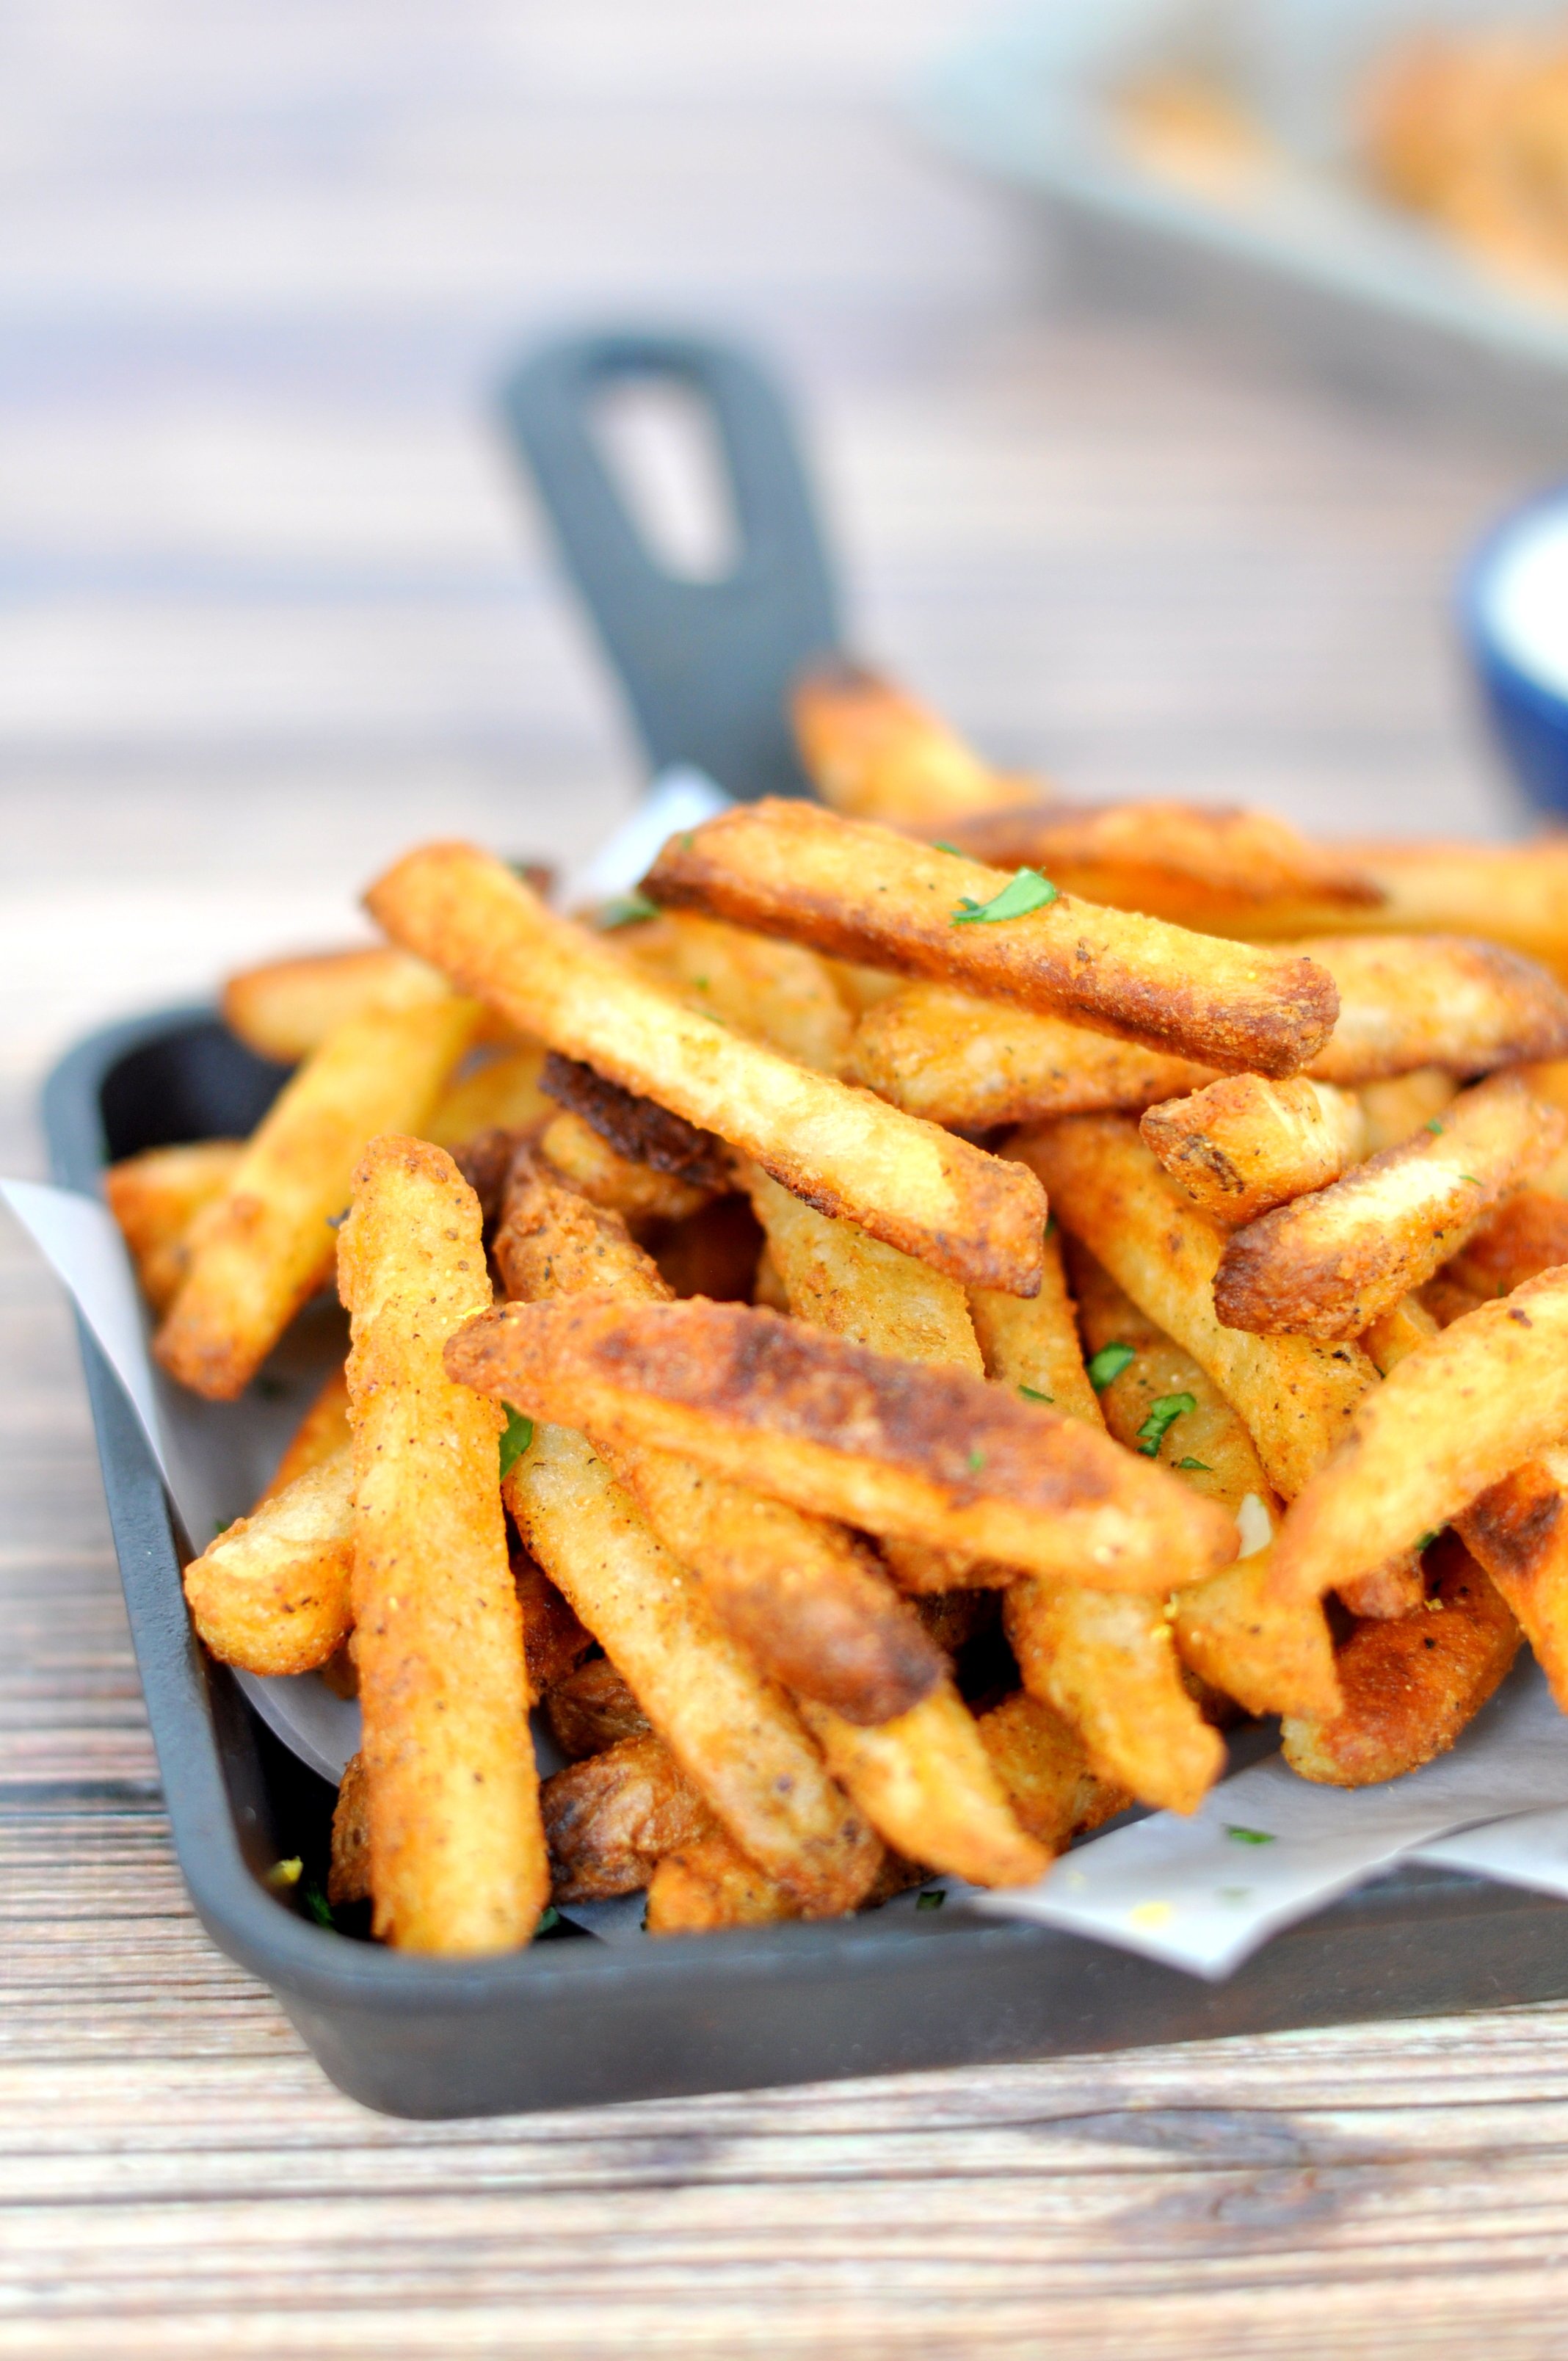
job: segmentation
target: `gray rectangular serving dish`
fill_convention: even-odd
[[[117,1380],[84,1330],[83,1363],[130,1622],[178,1855],[195,1908],[217,1946],[270,1988],[332,2081],[367,2106],[414,2118],[488,2114],[1117,2048],[1300,2026],[1440,2014],[1568,1997],[1568,1904],[1467,1878],[1414,1871],[1386,1879],[1277,1938],[1227,1982],[1215,1985],[1069,1934],[945,1912],[793,1926],[612,1949],[587,1938],[546,1938],[525,1952],[488,1961],[444,1962],[403,1956],[314,1925],[262,1883],[279,1857],[323,1862],[332,1791],[287,1756],[192,1637],[182,1598],[176,1535],[159,1471]],[[69,1053],[48,1079],[42,1106],[56,1180],[94,1193],[105,1162],[151,1146],[250,1129],[282,1078],[241,1047],[205,1008],[158,1012],[93,1035]]]

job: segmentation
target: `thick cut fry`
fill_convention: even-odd
[[[1433,1065],[1461,1076],[1473,1076],[1529,1060],[1553,1059],[1568,1054],[1568,993],[1547,972],[1519,953],[1486,941],[1435,935],[1396,939],[1386,938],[1313,938],[1290,948],[1332,975],[1339,995],[1339,1016],[1331,1041],[1313,1057],[1308,1070],[1314,1078],[1347,1088]]]
[[[1023,1582],[1010,1587],[1003,1603],[1003,1620],[1027,1690],[1063,1714],[1080,1734],[1097,1776],[1150,1804],[1186,1814],[1195,1811],[1224,1764],[1224,1743],[1202,1719],[1181,1682],[1170,1624],[1158,1602]]]
[[[1484,1490],[1568,1433],[1568,1270],[1555,1270],[1528,1282],[1508,1298],[1469,1312],[1400,1362],[1358,1407],[1344,1440],[1288,1510],[1275,1549],[1274,1571],[1282,1590],[1318,1593],[1384,1565],[1466,1509]]]
[[[867,824],[847,821],[804,803],[768,801],[737,807],[666,843],[644,884],[655,901],[693,907],[838,955],[924,976],[1224,1069],[1293,1073],[1324,1046],[1333,1027],[1337,999],[1324,971],[1304,956],[1236,945],[1062,895],[992,923],[982,913],[1010,882],[1003,873]]]
[[[531,1701],[539,1702],[546,1690],[565,1677],[593,1646],[592,1635],[581,1624],[569,1605],[541,1567],[523,1553],[512,1556],[511,1568],[522,1622],[526,1667]]]
[[[579,1432],[543,1422],[506,1480],[506,1499],[530,1548],[628,1681],[652,1725],[715,1812],[757,1863],[788,1887],[810,1916],[853,1908],[875,1874],[879,1850],[870,1831],[829,1778],[786,1698],[720,1624],[693,1576],[671,1555]],[[510,1308],[528,1316],[602,1307],[568,1304]]]
[[[578,1193],[642,1230],[686,1220],[710,1201],[709,1190],[621,1155],[574,1111],[558,1114],[545,1128],[541,1140],[542,1152]]]
[[[1065,1851],[1074,1838],[1098,1828],[1133,1802],[1131,1795],[1108,1784],[1092,1771],[1082,1741],[1070,1723],[1047,1704],[1021,1688],[979,1717],[977,1727],[1016,1817],[1025,1832],[1053,1856]]]
[[[163,1312],[178,1292],[188,1267],[187,1234],[196,1214],[223,1192],[245,1151],[243,1141],[213,1139],[148,1150],[109,1167],[104,1177],[105,1197],[132,1257],[142,1290],[153,1310]]]
[[[1271,1577],[1271,1551],[1266,1549],[1174,1595],[1174,1630],[1180,1658],[1190,1671],[1253,1714],[1332,1715],[1340,1703],[1330,1631],[1317,1600],[1281,1597]]]
[[[385,944],[284,958],[234,975],[224,986],[221,1006],[225,1023],[255,1053],[279,1063],[294,1064],[308,1057],[345,1023],[374,1014],[411,1007],[444,999],[451,989],[437,969]]]
[[[828,1076],[814,1073],[685,1008],[636,972],[607,945],[551,914],[499,862],[466,845],[434,845],[408,856],[372,888],[368,905],[388,930],[468,983],[495,1008],[628,1090],[650,1097],[741,1149],[797,1193],[964,1280],[1028,1294],[1038,1282],[1041,1201],[1032,1178]]]
[[[1025,1012],[937,983],[898,985],[861,1016],[850,1049],[846,1074],[915,1116],[976,1130],[1073,1113],[1137,1109],[1201,1086],[1212,1079],[1212,1068],[1093,1032],[1060,1017]]]
[[[1502,1205],[1469,1239],[1461,1251],[1445,1266],[1443,1277],[1455,1284],[1468,1288],[1481,1300],[1507,1294],[1529,1279],[1568,1261],[1568,1202],[1537,1190],[1525,1190]]]
[[[1381,1375],[1387,1377],[1391,1369],[1439,1333],[1439,1324],[1417,1296],[1405,1296],[1370,1325],[1360,1342]]]
[[[568,1760],[576,1762],[606,1751],[620,1740],[643,1735],[652,1726],[621,1674],[607,1656],[592,1658],[550,1686],[543,1697],[543,1710],[554,1739]]]
[[[689,913],[666,913],[620,932],[620,944],[638,965],[691,998],[693,1005],[708,1007],[728,1026],[809,1067],[832,1074],[840,1071],[852,1028],[849,1011],[824,962],[812,952]]]
[[[1356,1093],[1362,1110],[1365,1127],[1365,1153],[1370,1157],[1397,1145],[1419,1132],[1430,1120],[1442,1115],[1461,1087],[1453,1076],[1435,1067],[1424,1067],[1387,1081],[1363,1085]]]
[[[1029,1161],[1047,1182],[1062,1227],[1082,1240],[1137,1305],[1206,1370],[1247,1425],[1268,1480],[1283,1498],[1293,1497],[1344,1432],[1356,1405],[1376,1377],[1371,1364],[1354,1345],[1327,1346],[1299,1337],[1255,1337],[1221,1326],[1213,1310],[1212,1287],[1222,1251],[1222,1236],[1175,1190],[1127,1117],[1085,1115],[1014,1137],[1010,1150]]]
[[[1341,1582],[1337,1587],[1342,1604],[1356,1620],[1376,1621],[1398,1620],[1420,1607],[1425,1598],[1425,1582],[1420,1553],[1410,1552],[1398,1556],[1379,1570]]]
[[[621,1157],[712,1192],[729,1186],[729,1157],[722,1142],[653,1101],[627,1091],[596,1072],[592,1066],[550,1052],[542,1075],[542,1088],[549,1098],[580,1117]]]
[[[490,1301],[477,1200],[444,1150],[392,1135],[372,1140],[356,1174],[353,1205],[339,1235],[339,1282],[354,1339],[348,1364],[356,1496],[353,1594],[369,1809],[374,1931],[400,1949],[450,1955],[494,1952],[526,1942],[550,1894],[530,1730],[523,1636],[499,1488],[499,1412],[446,1378],[441,1350],[455,1327]]]
[[[327,1038],[288,1083],[251,1139],[221,1195],[205,1207],[190,1239],[190,1269],[154,1340],[157,1357],[170,1376],[208,1399],[230,1400],[240,1393],[303,1302],[331,1276],[334,1249],[333,1220],[344,1213],[358,1158],[369,1138],[380,1133],[419,1130],[472,1033],[478,1009],[450,994],[350,1020]]]
[[[319,1667],[334,1654],[351,1627],[350,1574],[354,1531],[352,1452],[345,1438],[333,1455],[297,1477],[285,1490],[267,1498],[249,1517],[236,1521],[184,1571],[185,1594],[196,1631],[210,1651],[223,1662],[262,1675],[295,1674]]]
[[[559,1419],[629,1442],[685,1452],[773,1496],[863,1527],[1095,1587],[1162,1591],[1228,1563],[1237,1543],[1231,1517],[1087,1429],[960,1372],[894,1362],[767,1312],[730,1303],[623,1304],[582,1297],[574,1301],[509,1305],[475,1322],[448,1349],[451,1375],[542,1418]]]
[[[1046,1239],[1044,1277],[1039,1295],[1027,1302],[990,1290],[976,1290],[970,1296],[970,1311],[987,1376],[995,1382],[1011,1387],[1026,1400],[1041,1400],[1064,1414],[1097,1427],[1105,1424],[1100,1400],[1088,1378],[1063,1265],[1060,1242],[1054,1231]]]
[[[546,1053],[536,1044],[495,1054],[475,1071],[449,1085],[433,1112],[426,1131],[434,1143],[454,1151],[488,1131],[526,1129],[550,1120],[556,1110],[539,1087]]]
[[[716,1825],[712,1813],[662,1738],[651,1732],[629,1736],[550,1776],[543,1784],[541,1802],[550,1856],[554,1898],[563,1904],[611,1898],[644,1888],[660,1856],[712,1831]]]
[[[1225,1326],[1261,1334],[1310,1336],[1323,1342],[1353,1337],[1432,1276],[1500,1201],[1548,1161],[1563,1143],[1568,1117],[1537,1099],[1512,1075],[1500,1075],[1460,1094],[1446,1113],[1411,1138],[1361,1165],[1339,1182],[1269,1213],[1232,1236],[1222,1257],[1214,1288],[1215,1312]]]
[[[790,708],[803,763],[828,805],[839,812],[895,825],[918,826],[1018,801],[1035,804],[1048,791],[1039,782],[1006,779],[991,771],[935,714],[882,676],[854,664],[836,663],[813,668],[797,684]]]
[[[326,1892],[329,1904],[335,1906],[371,1899],[367,1788],[362,1754],[355,1753],[345,1768],[332,1822],[330,1862]]]
[[[1433,1603],[1400,1620],[1363,1623],[1356,1628],[1336,1660],[1343,1700],[1340,1712],[1329,1721],[1287,1719],[1281,1730],[1284,1758],[1299,1776],[1321,1784],[1353,1788],[1379,1784],[1412,1771],[1448,1750],[1508,1675],[1520,1642],[1519,1628],[1503,1599],[1468,1553],[1453,1539],[1446,1539],[1432,1553],[1439,1561]]]
[[[1323,906],[1300,921],[1271,911],[1261,913],[1246,928],[1264,935],[1324,933],[1339,928],[1397,935],[1436,933],[1477,937],[1508,946],[1560,972],[1568,963],[1568,841],[1550,835],[1526,844],[1444,843],[1410,841],[1346,841],[1326,849],[1329,859],[1343,860],[1378,888],[1380,902],[1371,910]]]
[[[1182,1099],[1171,1100],[1147,1109],[1139,1124],[1143,1138],[1177,1185],[1219,1227],[1238,1227],[1288,1202],[1331,1184],[1365,1153],[1365,1118],[1355,1097],[1300,1075],[1277,1083],[1253,1074],[1223,1078]]]
[[[976,1884],[1000,1886],[1032,1883],[1048,1868],[1049,1853],[1023,1830],[971,1715],[947,1682],[898,1720],[874,1728],[854,1726],[823,1707],[804,1703],[802,1711],[836,1776],[847,1785],[885,1843],[897,1853]]]
[[[1456,1530],[1521,1627],[1561,1708],[1568,1713],[1568,1450],[1560,1444],[1543,1451],[1481,1495],[1456,1521]]]
[[[330,1458],[350,1441],[347,1382],[345,1369],[335,1367],[327,1377],[287,1446],[271,1480],[258,1498],[257,1509],[287,1489],[299,1477]]]
[[[715,1828],[660,1860],[649,1882],[644,1923],[648,1935],[658,1937],[716,1931],[724,1928],[769,1924],[800,1917],[799,1905],[787,1892],[756,1868],[724,1830]]]

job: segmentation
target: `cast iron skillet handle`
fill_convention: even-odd
[[[785,700],[792,679],[807,660],[830,654],[839,645],[838,605],[797,443],[779,390],[754,359],[737,348],[685,335],[633,329],[566,336],[538,348],[501,388],[500,407],[511,440],[531,471],[567,567],[622,686],[652,768],[694,763],[737,799],[809,794],[789,732]],[[708,405],[728,474],[739,552],[732,570],[723,580],[682,579],[663,570],[648,549],[602,458],[591,415],[595,398],[613,382],[637,377],[672,379]]]

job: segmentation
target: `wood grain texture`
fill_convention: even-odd
[[[30,1094],[49,1056],[90,1021],[205,986],[224,965],[346,930],[353,892],[411,839],[437,832],[576,856],[625,807],[635,768],[536,528],[484,423],[482,394],[516,340],[553,319],[623,307],[735,322],[776,350],[807,398],[867,651],[891,663],[1005,764],[1052,767],[1077,790],[1264,798],[1309,826],[1499,829],[1508,807],[1469,734],[1442,613],[1454,558],[1529,467],[1208,352],[1196,335],[1045,303],[1025,219],[924,155],[895,117],[895,92],[930,47],[983,15],[978,0],[580,1],[571,8],[129,0],[114,12],[19,10],[0,26],[0,1170],[40,1170]],[[205,1942],[174,1870],[119,1597],[69,1319],[10,1226],[0,1243],[0,2354],[47,2356],[851,2354],[896,2356],[1550,2355],[1562,2350],[1568,2012],[1552,2009],[477,2125],[386,2123],[332,2092],[272,2002]]]

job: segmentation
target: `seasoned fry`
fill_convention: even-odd
[[[623,1676],[607,1656],[592,1658],[554,1683],[545,1691],[541,1704],[552,1734],[564,1755],[575,1762],[604,1752],[620,1740],[643,1735],[652,1727]]]
[[[298,956],[271,961],[232,976],[224,986],[221,1006],[225,1023],[250,1049],[277,1063],[294,1064],[312,1055],[344,1023],[367,1016],[444,1000],[451,989],[435,968],[384,944]]]
[[[1065,1851],[1074,1838],[1098,1828],[1133,1802],[1132,1795],[1107,1784],[1091,1770],[1082,1741],[1070,1723],[1047,1704],[1021,1688],[979,1717],[977,1727],[1021,1827],[1052,1856]]]
[[[288,1444],[271,1480],[257,1499],[257,1510],[285,1490],[301,1476],[333,1455],[350,1441],[346,1371],[336,1367],[330,1372]]]
[[[710,1202],[710,1191],[618,1153],[576,1113],[557,1114],[542,1135],[541,1147],[544,1157],[582,1196],[642,1230],[686,1220]]]
[[[591,1066],[549,1052],[542,1073],[542,1089],[548,1098],[583,1119],[619,1156],[709,1191],[723,1190],[729,1183],[729,1157],[722,1142],[652,1101],[625,1090],[597,1073]]]
[[[792,1892],[810,1916],[853,1908],[875,1874],[879,1850],[870,1831],[828,1776],[790,1705],[718,1620],[695,1578],[668,1553],[581,1433],[565,1426],[541,1424],[505,1482],[506,1499],[530,1548],[628,1681],[652,1724],[713,1810],[753,1860]],[[510,1317],[616,1309],[591,1302],[510,1307]]]
[[[1212,1079],[1212,1069],[1085,1029],[1060,1017],[1027,1013],[938,984],[918,983],[898,986],[861,1016],[850,1048],[846,1074],[911,1115],[971,1130],[1074,1113],[1135,1109],[1200,1088]]]
[[[541,1567],[523,1553],[513,1553],[511,1568],[522,1624],[526,1668],[531,1702],[540,1702],[545,1692],[567,1677],[593,1645],[592,1635],[581,1624],[569,1605]]]
[[[1568,1202],[1537,1190],[1524,1190],[1504,1204],[1471,1235],[1462,1250],[1445,1266],[1443,1276],[1453,1283],[1471,1289],[1480,1300],[1507,1294],[1529,1279],[1568,1261]]]
[[[1313,1078],[1348,1088],[1434,1065],[1460,1076],[1474,1076],[1529,1060],[1550,1060],[1568,1055],[1568,994],[1551,974],[1522,955],[1495,943],[1434,934],[1404,938],[1313,938],[1290,948],[1331,973],[1339,993],[1339,1016],[1332,1038],[1307,1067]]]
[[[1455,1521],[1458,1534],[1519,1621],[1562,1709],[1568,1712],[1568,1450],[1561,1443],[1544,1450],[1477,1498]]]
[[[1510,1611],[1485,1574],[1458,1542],[1448,1538],[1435,1546],[1434,1613],[1423,1608],[1399,1620],[1361,1623],[1338,1655],[1337,1667],[1344,1701],[1339,1714],[1325,1722],[1287,1718],[1281,1730],[1284,1758],[1299,1776],[1318,1783],[1352,1788],[1378,1784],[1416,1769],[1449,1749],[1510,1670],[1522,1635]]]
[[[693,913],[668,912],[620,931],[619,942],[637,965],[711,1011],[729,1027],[807,1066],[830,1074],[840,1071],[852,1028],[850,1013],[824,961],[799,946],[770,939]]]
[[[1287,928],[1288,933],[1327,933],[1338,928],[1396,934],[1449,934],[1484,938],[1506,945],[1561,972],[1568,961],[1568,841],[1559,835],[1547,835],[1524,844],[1350,841],[1335,846],[1331,857],[1345,860],[1376,884],[1382,897],[1378,907],[1366,911],[1321,909],[1306,924]]]
[[[244,1152],[243,1141],[212,1139],[148,1150],[109,1167],[104,1175],[104,1195],[132,1257],[144,1294],[156,1312],[164,1312],[178,1291],[189,1265],[187,1237],[193,1217],[225,1191]]]
[[[1301,1075],[1277,1083],[1251,1074],[1223,1078],[1186,1097],[1148,1107],[1140,1123],[1141,1135],[1173,1181],[1219,1227],[1239,1227],[1289,1201],[1330,1185],[1365,1153],[1365,1121],[1356,1098]]]
[[[1053,1231],[1046,1239],[1044,1279],[1039,1295],[1027,1302],[990,1290],[974,1290],[970,1299],[970,1312],[987,1377],[1030,1399],[1042,1400],[1064,1414],[1100,1428],[1104,1422],[1101,1401],[1087,1376],[1064,1270],[1060,1241]]]
[[[1533,1097],[1516,1077],[1505,1073],[1462,1093],[1446,1113],[1407,1141],[1365,1162],[1333,1185],[1279,1207],[1232,1235],[1222,1256],[1213,1290],[1216,1313],[1225,1326],[1262,1334],[1310,1336],[1323,1342],[1354,1337],[1431,1276],[1504,1197],[1548,1162],[1563,1141],[1568,1117]]]
[[[1038,887],[1020,915],[988,924],[984,913],[1010,882],[1003,873],[870,825],[844,820],[806,804],[768,800],[733,809],[666,843],[644,884],[652,898],[669,906],[693,907],[838,955],[925,976],[1225,1069],[1292,1074],[1326,1043],[1337,1011],[1334,993],[1323,971],[1306,957],[1239,947],[1133,914],[1111,911]]]
[[[222,1193],[204,1209],[191,1237],[190,1268],[155,1338],[155,1356],[171,1377],[211,1400],[232,1400],[240,1393],[302,1303],[331,1276],[334,1240],[331,1224],[346,1206],[356,1164],[369,1137],[404,1128],[416,1132],[472,1034],[477,1009],[450,994],[349,1020],[323,1041],[283,1090],[248,1144]]]
[[[1186,1814],[1195,1810],[1224,1764],[1224,1747],[1217,1733],[1205,1723],[1179,1679],[1170,1622],[1156,1600],[1058,1588],[1033,1580],[1013,1585],[1003,1599],[1003,1620],[1027,1690],[1062,1713],[1081,1736],[1095,1774],[1111,1785],[1126,1789],[1145,1802]]]
[[[367,1787],[362,1754],[356,1752],[345,1765],[333,1817],[330,1861],[326,1891],[327,1903],[335,1906],[371,1899]]]
[[[1435,1067],[1424,1067],[1389,1080],[1363,1085],[1356,1093],[1362,1109],[1365,1127],[1365,1153],[1370,1157],[1398,1144],[1420,1130],[1431,1120],[1442,1115],[1461,1088],[1453,1076]]]
[[[629,1736],[550,1776],[542,1786],[541,1802],[549,1850],[554,1899],[565,1904],[610,1898],[643,1888],[662,1854],[712,1832],[716,1824],[707,1805],[662,1738],[651,1732]]]
[[[1048,790],[1039,782],[1006,779],[991,771],[935,714],[885,679],[858,665],[837,662],[815,667],[801,677],[792,698],[792,717],[803,763],[828,807],[842,813],[896,825],[917,826],[1015,802],[1036,803]]]
[[[1357,1408],[1345,1438],[1289,1510],[1275,1548],[1275,1576],[1282,1590],[1316,1593],[1381,1566],[1466,1509],[1483,1491],[1568,1432],[1568,1271],[1555,1269],[1464,1316],[1398,1364]]]
[[[802,1712],[835,1774],[849,1787],[883,1840],[896,1852],[979,1885],[998,1886],[1032,1883],[1047,1870],[1050,1855],[1020,1827],[973,1719],[949,1683],[946,1682],[900,1719],[874,1728],[854,1726],[823,1707],[804,1702]]]
[[[350,1576],[354,1529],[352,1451],[345,1439],[330,1457],[304,1470],[285,1490],[266,1496],[250,1516],[236,1521],[185,1568],[183,1587],[198,1635],[219,1660],[263,1675],[301,1673],[323,1665],[341,1644],[351,1626]]]
[[[536,1044],[495,1054],[473,1072],[449,1085],[431,1115],[426,1132],[433,1142],[453,1151],[489,1130],[522,1130],[546,1122],[555,1111],[539,1086],[546,1052]]]
[[[958,1371],[896,1363],[765,1311],[735,1304],[631,1304],[581,1299],[506,1306],[476,1321],[448,1348],[451,1375],[543,1418],[557,1418],[630,1442],[684,1452],[776,1497],[860,1526],[1095,1587],[1162,1591],[1227,1563],[1237,1543],[1230,1516],[1081,1426]]]
[[[535,1128],[515,1129],[499,1127],[483,1131],[450,1150],[462,1175],[477,1196],[488,1237],[499,1221],[510,1165],[520,1148],[537,1145],[541,1135]]]
[[[791,1895],[755,1867],[724,1830],[715,1827],[659,1861],[649,1882],[644,1926],[651,1937],[708,1932],[726,1927],[769,1924],[799,1917],[802,1912]]]
[[[1392,1368],[1439,1333],[1439,1324],[1417,1295],[1405,1296],[1370,1325],[1360,1341],[1381,1376],[1387,1377]]]
[[[1029,1177],[827,1076],[814,1073],[690,1012],[636,972],[607,945],[551,914],[499,863],[465,845],[435,845],[408,856],[372,888],[367,902],[387,930],[466,979],[497,1009],[627,1089],[649,1097],[738,1147],[799,1194],[964,1280],[1027,1294],[1038,1283],[1041,1198]]]
[[[499,1489],[499,1412],[446,1378],[440,1356],[452,1329],[490,1302],[478,1202],[444,1150],[409,1137],[385,1136],[371,1141],[355,1175],[352,1210],[339,1235],[339,1282],[354,1338],[347,1369],[354,1442],[355,1521],[353,1598],[368,1795],[374,1931],[400,1949],[449,1955],[494,1952],[525,1942],[550,1894],[532,1742],[522,1630]]]
[[[891,1358],[961,1368],[979,1378],[982,1364],[964,1290],[954,1279],[870,1236],[852,1224],[830,1219],[795,1197],[754,1166],[744,1176],[792,1312],[798,1319]]]
[[[1063,1227],[1082,1241],[1140,1308],[1201,1366],[1245,1422],[1271,1486],[1287,1499],[1298,1492],[1346,1429],[1355,1407],[1376,1377],[1370,1361],[1354,1344],[1327,1346],[1299,1337],[1256,1337],[1221,1326],[1212,1308],[1212,1286],[1222,1250],[1222,1236],[1179,1194],[1125,1116],[1080,1116],[1013,1137],[1009,1148],[1041,1173]]]
[[[1174,1595],[1174,1630],[1180,1659],[1190,1672],[1253,1714],[1284,1713],[1330,1715],[1338,1710],[1339,1696],[1329,1628],[1317,1600],[1280,1595],[1271,1575],[1271,1550],[1266,1548]]]

